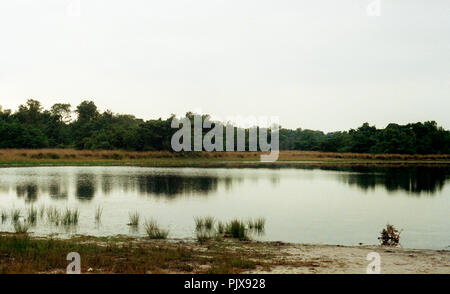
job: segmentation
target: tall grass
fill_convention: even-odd
[[[152,220],[146,220],[144,224],[144,227],[149,238],[152,239],[166,239],[170,231],[160,228],[158,224],[155,220],[151,219]]]
[[[103,211],[103,207],[100,206],[100,205],[96,208],[95,213],[95,220],[98,224],[101,220],[102,213]]]
[[[140,216],[138,212],[137,211],[135,212],[129,213],[129,221],[128,225],[133,227],[137,227],[139,226]]]

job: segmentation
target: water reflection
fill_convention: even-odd
[[[79,174],[76,178],[76,197],[80,200],[92,200],[95,194],[96,190],[96,179],[94,175],[92,174]]]
[[[16,186],[16,194],[18,198],[24,198],[26,202],[33,202],[37,200],[38,196],[38,185],[35,183],[25,183],[20,185],[20,184]]]
[[[340,176],[340,180],[350,185],[355,185],[364,190],[375,189],[377,186],[385,188],[388,192],[402,191],[418,196],[422,194],[427,194],[431,195],[442,190],[447,179],[449,179],[450,169],[443,167],[410,167],[406,168],[392,167],[387,168],[385,167],[372,168],[362,167],[353,167],[346,170],[356,173],[345,174]]]
[[[160,196],[165,196],[169,198],[173,198],[179,195],[190,195],[194,194],[199,195],[206,195],[213,191],[217,190],[219,178],[211,177],[190,177],[174,175],[147,175],[145,176],[139,176],[137,179],[139,191],[142,194],[146,194]]]
[[[302,181],[311,178],[314,174],[296,173],[294,169],[285,174],[282,170],[268,170],[264,172],[249,169],[245,173],[208,170],[202,170],[199,174],[188,172],[178,172],[175,168],[171,171],[155,170],[137,170],[105,169],[77,169],[75,173],[71,173],[61,168],[60,172],[53,170],[48,174],[15,174],[8,177],[0,176],[0,194],[8,194],[11,186],[16,196],[23,199],[27,202],[35,202],[41,194],[49,195],[51,199],[56,200],[68,199],[71,192],[79,201],[90,201],[99,193],[106,196],[114,192],[119,191],[125,195],[129,193],[136,193],[142,196],[163,197],[170,200],[182,196],[207,196],[222,188],[226,191],[231,191],[236,184],[240,184],[247,180],[251,185],[257,185],[266,178],[272,187],[283,187],[283,179],[298,178],[298,187],[303,186]],[[333,180],[368,191],[380,187],[390,192],[398,191],[417,196],[424,194],[432,195],[442,190],[450,176],[450,167],[304,167],[300,170],[331,170],[340,172],[327,175]]]

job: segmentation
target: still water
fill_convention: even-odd
[[[67,208],[79,208],[80,218],[77,228],[55,227],[39,219],[37,225],[29,230],[37,235],[57,234],[63,237],[72,234],[83,234],[101,236],[124,234],[144,236],[142,225],[136,233],[127,225],[130,212],[139,211],[142,223],[147,218],[155,218],[162,227],[170,229],[170,238],[194,238],[194,217],[213,216],[218,220],[226,221],[234,218],[245,219],[262,217],[266,219],[265,233],[255,239],[263,240],[305,243],[355,245],[360,244],[378,244],[379,231],[389,222],[402,230],[401,245],[406,248],[450,249],[450,168],[426,167],[400,168],[332,168],[257,169],[143,168],[137,167],[38,167],[34,168],[0,168],[0,210],[22,209],[23,216],[27,207],[55,206],[63,210]],[[14,231],[11,220],[0,223],[0,231]],[[96,207],[103,207],[101,222],[97,224],[94,219]]]

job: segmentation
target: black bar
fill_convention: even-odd
[[[334,292],[339,289],[356,290],[360,289],[364,293],[367,289],[383,292],[388,288],[390,293],[396,290],[403,292],[407,288],[422,287],[427,284],[434,287],[443,286],[444,290],[448,284],[450,275],[310,275],[183,275],[174,274],[164,275],[102,275],[92,274],[90,275],[0,275],[0,285],[4,288],[8,284],[18,290],[22,287],[33,287],[61,293],[67,290],[84,292],[96,290],[100,294],[107,290],[120,291],[127,294],[137,293],[163,293],[167,291],[202,293],[223,293],[268,292],[273,293],[279,291],[283,293],[312,293],[325,290]],[[216,284],[215,290],[211,280]],[[137,292],[131,289],[142,289]],[[197,288],[200,284],[203,288]]]

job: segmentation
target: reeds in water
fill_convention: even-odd
[[[57,226],[61,223],[61,214],[59,210],[56,207],[52,206],[46,208],[47,221]]]
[[[71,209],[67,208],[62,216],[62,224],[67,226],[76,225],[78,224],[79,216],[79,210],[77,209]]]
[[[6,222],[8,218],[8,214],[6,210],[2,210],[1,213],[1,221],[2,223]]]
[[[144,227],[149,238],[152,239],[166,239],[170,231],[160,228],[158,224],[155,220],[151,219],[153,220],[146,220],[144,224]]]
[[[18,222],[20,218],[21,212],[21,210],[19,209],[12,209],[10,213],[10,216],[13,223]]]
[[[236,219],[231,221],[226,225],[226,234],[234,238],[236,238],[240,240],[248,240],[249,238],[248,236],[246,227],[244,222]]]
[[[128,225],[134,227],[138,227],[139,225],[140,216],[138,212],[132,212],[134,213],[129,213],[129,221]]]
[[[266,220],[265,218],[258,218],[254,220],[252,219],[248,220],[247,224],[249,229],[258,233],[260,233],[264,232],[265,228],[265,224]]]
[[[19,221],[15,221],[17,222],[14,222],[14,227],[15,233],[19,234],[23,234],[27,233],[30,227],[30,224],[26,222]]]
[[[99,206],[98,206],[95,211],[95,222],[98,223],[101,221],[102,211],[103,213],[103,207]]]
[[[36,224],[38,213],[37,209],[32,206],[28,208],[27,213],[27,217],[26,219],[28,223],[32,225],[35,224]]]
[[[196,227],[196,230],[203,230],[201,229],[211,230],[214,228],[215,218],[210,216],[208,216],[203,218],[197,217],[194,218],[194,219]]]
[[[44,217],[46,208],[45,205],[41,205],[39,209],[39,216],[42,220]]]

